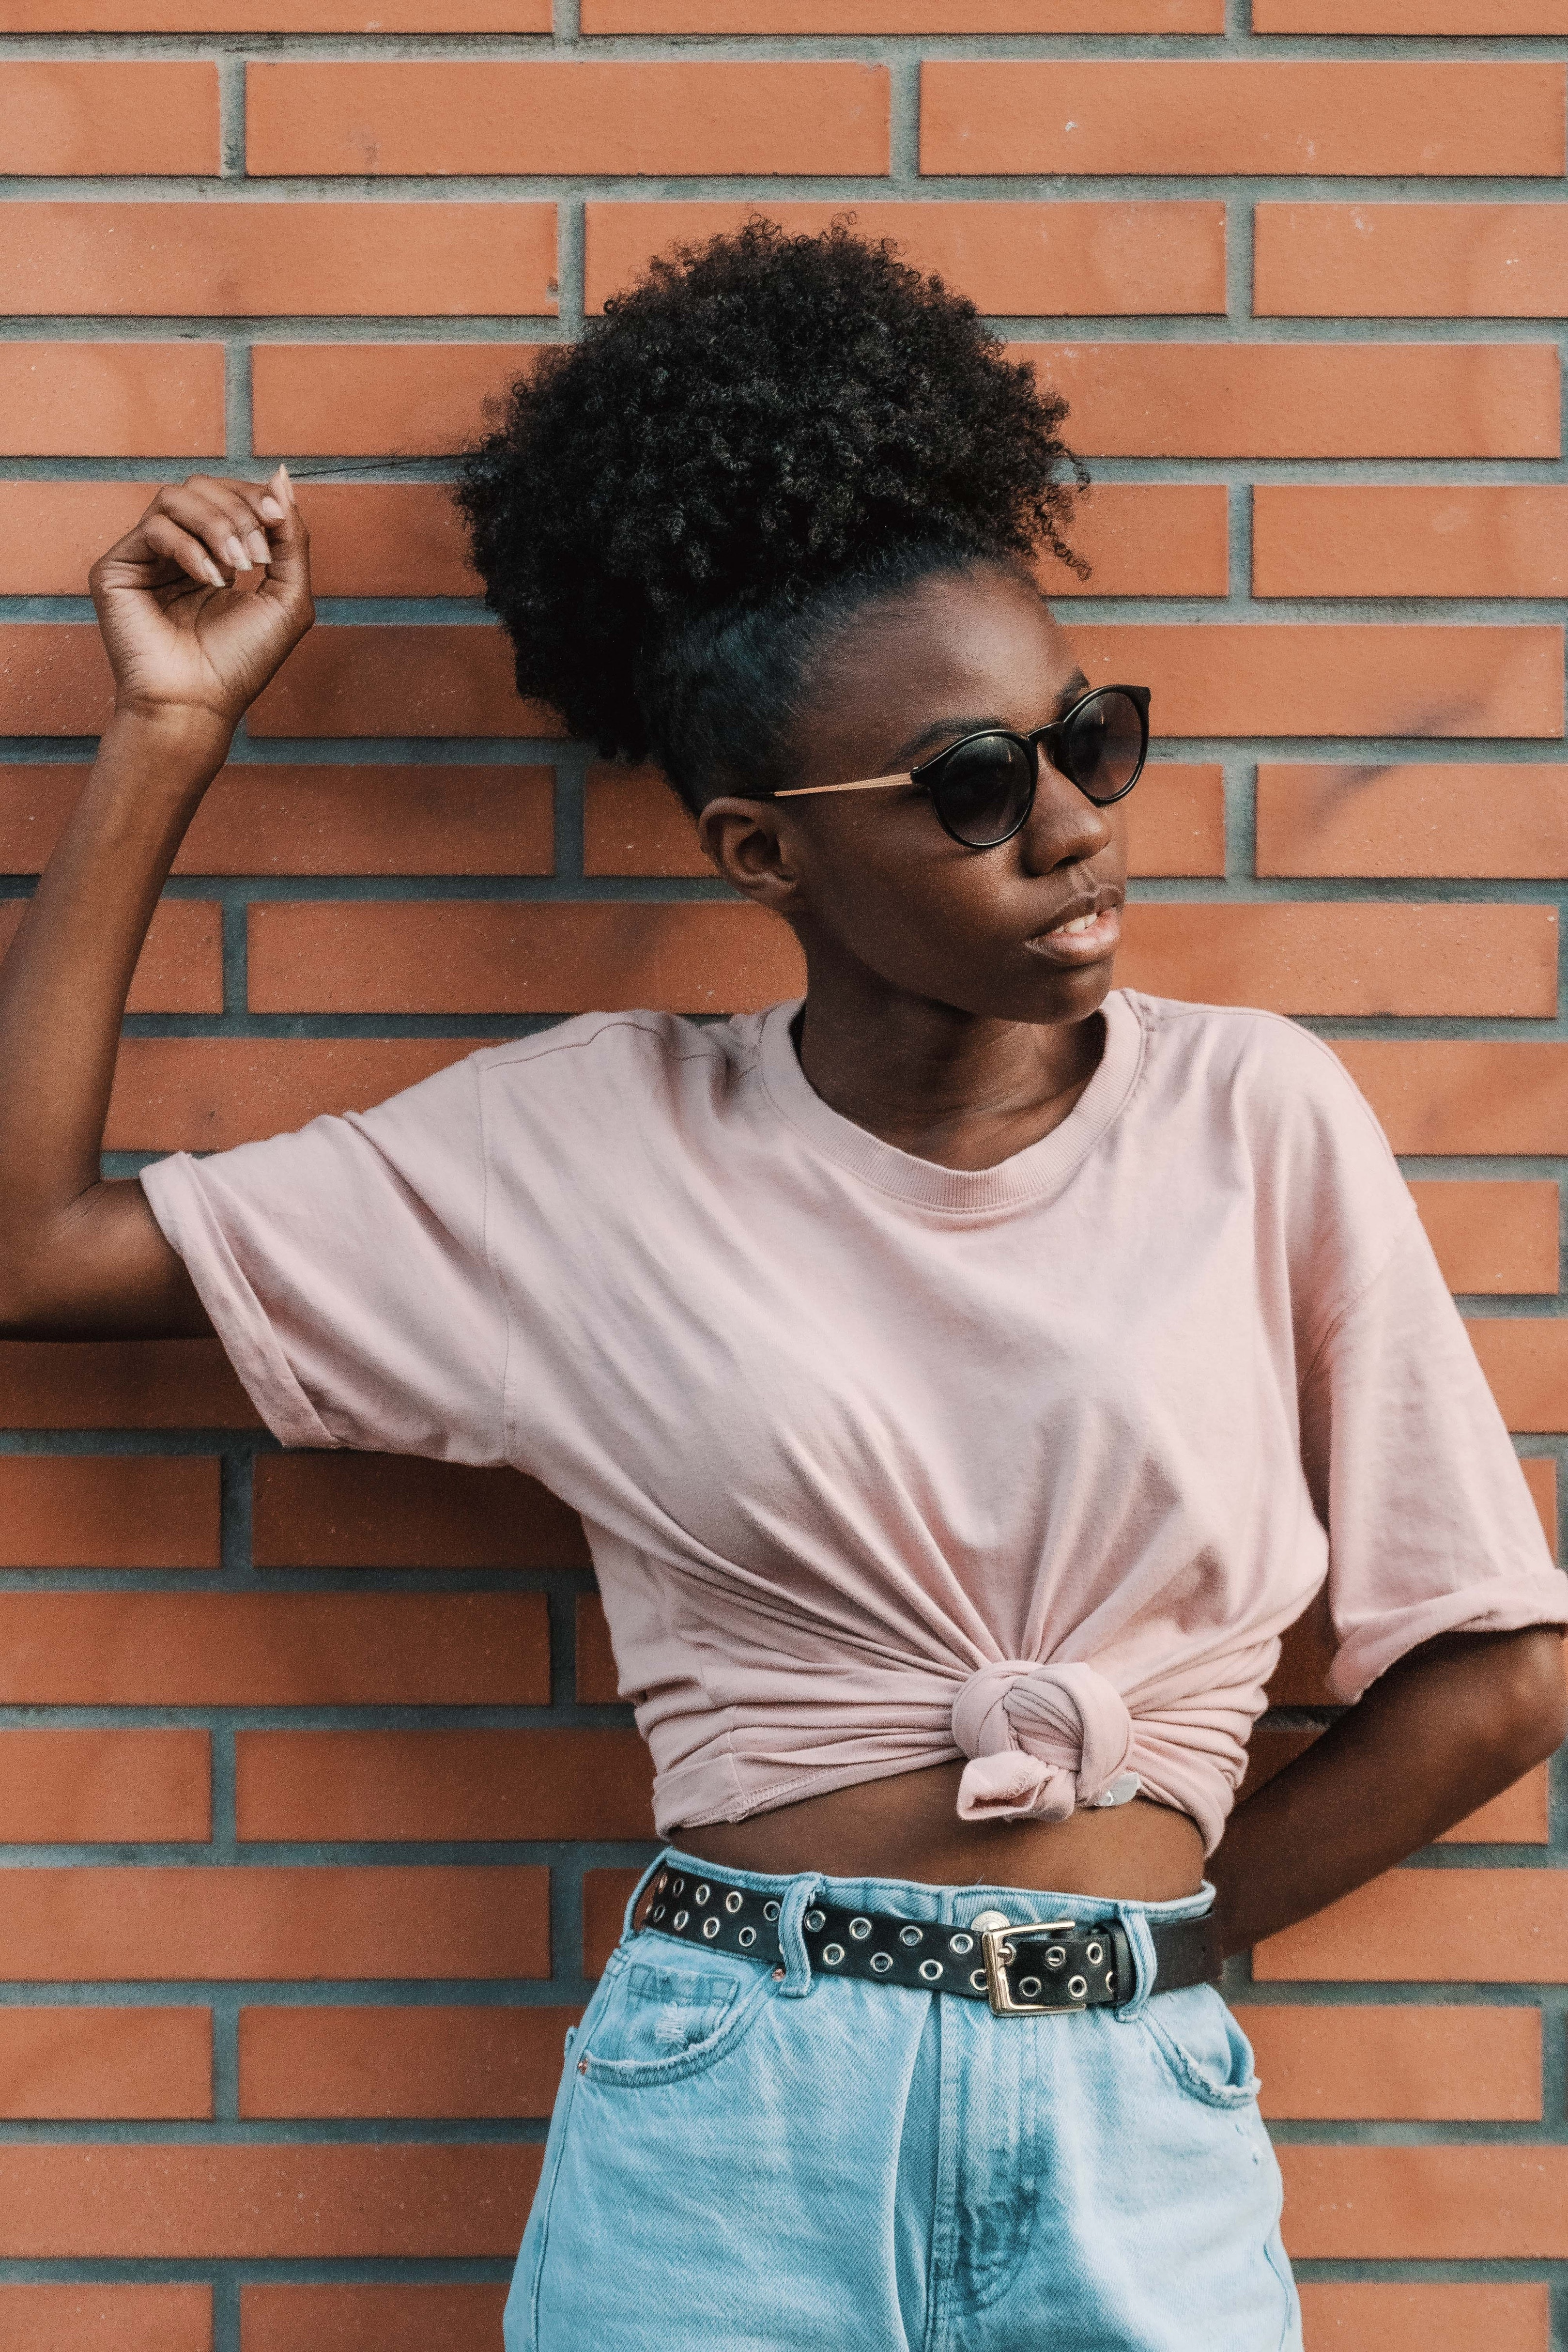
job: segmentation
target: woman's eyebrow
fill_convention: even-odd
[[[906,765],[917,763],[921,753],[941,742],[956,740],[967,735],[991,730],[1011,731],[1008,719],[993,713],[982,716],[948,717],[936,721],[903,745],[894,758],[893,772]],[[1082,671],[1075,671],[1060,691],[1056,704],[1056,716],[1092,690],[1090,682]]]
[[[916,762],[923,752],[941,742],[956,740],[967,735],[990,730],[1006,730],[1007,720],[993,714],[989,715],[946,718],[935,721],[900,748],[894,758],[894,770]]]

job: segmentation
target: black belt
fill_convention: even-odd
[[[984,1910],[965,1926],[813,1903],[805,1909],[801,1933],[813,1972],[987,2000],[998,2016],[1066,2013],[1099,2007],[1120,2007],[1133,1997],[1135,1980],[1130,1940],[1120,1921],[1009,1920],[997,1910]],[[652,1900],[639,1928],[780,1967],[779,1900],[737,1885],[716,1871],[699,1876],[664,1866],[652,1885]],[[1219,1981],[1223,1962],[1213,1913],[1194,1919],[1148,1923],[1156,1959],[1155,1993]]]

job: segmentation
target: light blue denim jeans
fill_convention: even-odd
[[[1206,1986],[1157,1995],[1146,1922],[1202,1914],[1211,1894],[1148,1906],[1009,1888],[717,1872],[674,1851],[661,1858],[687,1872],[779,1897],[784,1970],[647,1932],[624,1936],[568,2050],[543,2168],[505,2315],[506,2352],[1300,2352],[1299,2308],[1279,2232],[1281,2177],[1259,2114],[1250,2049],[1218,1994]],[[1138,1961],[1135,1996],[1123,2010],[1004,2020],[980,2001],[811,1974],[799,1925],[814,1897],[957,1926],[991,1908],[1012,1918],[1122,1919]]]

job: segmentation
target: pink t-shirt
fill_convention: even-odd
[[[1117,992],[1106,1003],[1103,1059],[1069,1118],[1042,1139],[988,1171],[956,1171],[904,1153],[833,1113],[806,1083],[789,1034],[794,1003],[706,1028],[659,1013],[591,1015],[475,1055],[376,1108],[198,1160],[181,1154],[146,1171],[146,1192],[261,1415],[284,1444],[402,1452],[528,1470],[583,1515],[622,1682],[654,1756],[659,1830],[737,1819],[824,1790],[965,1756],[960,1812],[1053,1819],[1144,1790],[1219,1838],[1283,1631],[1328,1580],[1337,1696],[1349,1701],[1411,1647],[1439,1633],[1568,1622],[1568,1584],[1553,1566],[1517,1460],[1384,1136],[1332,1052],[1282,1018]]]

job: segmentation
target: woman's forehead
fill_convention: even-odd
[[[1009,569],[977,566],[967,572],[939,574],[894,597],[882,598],[848,621],[816,668],[809,698],[815,724],[891,729],[896,748],[912,747],[932,729],[1038,725],[1053,716],[1062,696],[1081,675],[1074,648],[1031,583]]]

